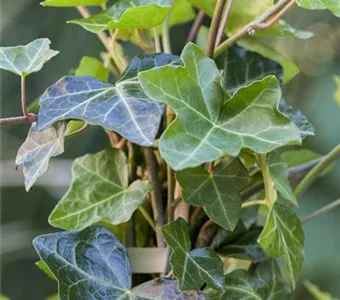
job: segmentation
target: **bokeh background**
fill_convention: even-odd
[[[29,126],[24,124],[1,128],[0,180],[1,188],[1,293],[5,294],[13,300],[42,300],[57,291],[56,283],[47,278],[34,264],[38,259],[31,242],[34,237],[40,234],[55,231],[47,223],[48,215],[63,194],[70,179],[71,159],[89,152],[94,153],[108,146],[107,138],[100,128],[91,128],[81,135],[67,141],[65,154],[54,160],[50,171],[28,194],[24,190],[21,170],[15,172],[15,157],[18,149],[25,139]],[[298,63],[301,69],[301,74],[285,87],[286,99],[305,114],[314,126],[316,131],[316,137],[309,137],[303,146],[320,153],[326,153],[340,142],[340,110],[333,98],[335,84],[332,78],[335,74],[340,75],[340,20],[325,11],[314,12],[296,8],[284,18],[297,28],[313,31],[314,37],[306,42],[286,38],[279,41],[279,46]],[[1,46],[25,44],[37,38],[48,37],[52,42],[52,48],[60,51],[59,55],[46,65],[41,72],[29,76],[27,80],[27,96],[30,103],[44,91],[44,89],[77,66],[82,56],[87,55],[99,58],[98,53],[104,50],[95,35],[85,31],[79,26],[66,24],[67,20],[79,17],[77,11],[71,8],[43,8],[37,0],[0,0],[1,4]],[[306,237],[306,258],[301,279],[307,279],[334,295],[340,298],[340,207],[304,226]],[[335,199],[340,197],[340,167],[338,162],[332,173],[326,177],[319,180],[300,200],[299,215],[304,216]],[[19,78],[7,72],[1,72],[0,88],[1,92],[1,117],[20,115],[20,100]],[[174,51],[178,54],[185,40],[190,24],[185,24],[171,30]],[[301,284],[297,290],[295,299],[312,299]],[[130,55],[139,54],[139,50],[134,47],[129,47]]]

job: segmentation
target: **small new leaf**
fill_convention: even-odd
[[[288,278],[291,286],[295,289],[295,284],[300,273],[304,259],[304,233],[299,218],[289,209],[277,203],[273,205],[273,206],[269,214],[264,228],[258,240],[267,255],[275,258],[284,257],[285,267],[288,274]]]
[[[164,20],[171,7],[171,0],[118,0],[109,8],[103,12],[99,13],[88,18],[69,21],[71,23],[80,25],[87,30],[96,33],[104,30],[117,29],[144,28],[151,28],[160,25]]]
[[[0,68],[14,73],[20,76],[24,77],[32,73],[40,71],[45,63],[58,54],[60,52],[49,49],[51,43],[49,39],[43,38],[42,39],[38,39],[24,46],[8,47],[0,47]]]
[[[57,131],[53,126],[52,126],[40,132],[36,132],[36,123],[33,123],[30,129],[27,137],[25,141],[19,149],[16,159],[16,165],[23,165],[23,172],[25,179],[25,183],[26,191],[29,191],[39,177],[43,175],[48,170],[50,158],[60,155],[64,152],[64,140],[65,124],[62,124]]]
[[[73,181],[69,190],[63,198],[57,205],[49,217],[49,223],[53,226],[65,229],[81,229],[101,221],[105,221],[114,224],[119,224],[128,221],[131,217],[134,211],[141,205],[145,198],[152,188],[148,182],[137,180],[128,187],[128,170],[127,159],[123,151],[112,149],[108,149],[93,155],[91,154],[78,158],[74,161],[73,168]]]
[[[223,289],[224,284],[223,271],[223,263],[215,253],[211,249],[207,248],[197,249],[190,251],[191,247],[189,232],[189,227],[185,220],[179,217],[175,222],[169,223],[161,228],[162,233],[166,242],[172,250],[172,254],[170,260],[174,276],[177,278],[180,290],[199,290],[205,282],[211,287],[218,289]]]
[[[164,108],[164,105],[150,101],[143,91],[137,79],[137,72],[164,65],[178,59],[176,56],[160,53],[153,55],[148,55],[134,58],[129,66],[122,76],[114,86],[103,82],[89,76],[80,77],[68,76],[61,79],[46,90],[40,101],[41,106],[37,123],[37,130],[41,131],[48,127],[57,121],[68,119],[80,119],[91,125],[100,125],[106,129],[116,131],[127,139],[137,144],[148,146],[152,145],[158,131],[159,125]]]
[[[338,0],[297,0],[297,4],[302,7],[307,9],[316,10],[322,10],[327,9],[331,11],[335,16],[340,17],[340,5]]]
[[[102,62],[95,58],[84,56],[81,60],[79,65],[78,67],[75,71],[75,75],[78,76],[91,76],[105,82],[107,82],[109,73],[109,69],[105,68]]]
[[[176,173],[177,179],[182,188],[183,201],[191,205],[198,206],[202,206],[210,219],[221,226],[228,230],[233,231],[241,215],[241,201],[240,191],[246,184],[250,182],[250,178],[247,171],[238,159],[232,161],[228,159],[223,159],[214,169],[210,174],[203,168],[186,169]]]
[[[227,154],[236,157],[243,148],[248,148],[258,153],[266,153],[286,144],[299,143],[301,139],[300,132],[293,122],[280,113],[277,108],[281,97],[281,91],[279,81],[273,76],[269,76],[260,81],[256,81],[249,85],[238,90],[230,100],[221,84],[222,77],[213,60],[205,56],[201,50],[193,44],[189,44],[184,48],[181,58],[185,66],[167,66],[139,73],[138,77],[143,89],[151,99],[170,105],[177,112],[177,118],[167,129],[163,134],[160,140],[160,151],[162,156],[173,169],[178,170],[197,166],[205,162],[213,161]]]
[[[256,267],[255,271],[251,274],[244,270],[237,270],[225,276],[225,289],[224,293],[219,293],[215,291],[208,291],[207,293],[211,300],[265,300],[287,300],[291,299],[291,291],[284,281],[281,274],[280,269],[275,260],[267,260],[266,262],[262,263]]]
[[[88,6],[99,6],[104,4],[109,0],[47,0],[40,3],[43,6],[63,7],[72,7],[81,5]]]
[[[293,192],[290,184],[288,178],[288,170],[286,165],[284,161],[282,161],[280,156],[278,153],[272,152],[269,157],[269,167],[270,173],[274,182],[275,188],[277,189],[284,199],[291,201],[294,205],[298,206],[296,198]]]

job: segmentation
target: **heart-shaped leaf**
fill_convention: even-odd
[[[181,58],[185,66],[167,66],[140,73],[138,77],[143,89],[151,99],[170,105],[177,112],[177,118],[167,129],[163,134],[160,141],[160,151],[162,156],[173,169],[178,170],[197,166],[205,162],[209,162],[227,154],[236,157],[243,148],[248,148],[258,153],[266,153],[286,144],[301,142],[300,132],[293,122],[280,113],[277,108],[281,97],[281,91],[279,81],[272,75],[238,90],[230,100],[221,85],[222,77],[213,60],[205,56],[199,48],[192,44],[188,44],[184,49]]]
[[[53,226],[66,229],[81,229],[101,221],[105,221],[114,224],[119,224],[128,221],[131,217],[133,213],[142,203],[152,187],[148,182],[138,180],[134,182],[128,187],[128,170],[127,159],[123,151],[112,149],[108,149],[96,154],[88,154],[75,160],[73,166],[73,181],[69,190],[63,198],[57,205],[49,217],[49,223]]]
[[[297,0],[297,4],[302,7],[308,9],[314,10],[314,9],[318,10],[322,10],[327,9],[331,11],[335,16],[340,17],[340,4],[338,0]]]
[[[291,290],[285,283],[283,279],[279,268],[275,260],[269,260],[258,265],[253,273],[249,273],[244,270],[237,270],[225,276],[225,293],[220,293],[210,290],[207,293],[211,300],[223,300],[227,299],[234,300],[287,300],[291,299]]]
[[[232,161],[228,159],[224,159],[217,165],[211,173],[202,168],[186,169],[176,173],[177,179],[182,188],[182,195],[185,202],[191,205],[198,206],[202,206],[210,219],[221,226],[228,230],[233,231],[241,215],[241,201],[240,190],[251,181],[247,171],[238,159]]]
[[[180,290],[199,290],[202,286],[205,283],[214,288],[219,289],[223,289],[223,263],[215,253],[210,248],[203,248],[190,251],[191,247],[189,232],[189,227],[185,220],[179,217],[177,220],[162,227],[161,230],[166,242],[172,250],[172,254],[170,260],[174,276],[177,278]]]
[[[62,124],[57,131],[53,126],[52,126],[40,132],[36,132],[36,123],[33,123],[30,129],[27,137],[25,141],[19,149],[16,159],[16,165],[23,165],[23,171],[25,179],[25,183],[26,191],[29,191],[36,181],[42,175],[48,170],[50,158],[60,155],[64,152],[64,142],[65,124]]]
[[[288,273],[288,278],[291,285],[294,288],[302,267],[304,259],[304,233],[299,218],[289,209],[277,203],[273,205],[273,206],[269,214],[264,228],[258,240],[267,255],[276,258],[284,256],[285,263],[285,267]]]
[[[171,8],[171,0],[117,0],[112,6],[103,12],[94,15],[88,18],[69,21],[71,23],[80,25],[87,30],[95,33],[103,30],[118,29],[141,28],[151,28],[160,25],[164,20],[168,12]]]
[[[70,7],[82,5],[87,6],[97,6],[105,4],[108,0],[46,0],[40,3],[43,6],[65,7]]]
[[[173,61],[178,60],[177,56],[164,54],[160,53],[155,55],[148,55],[141,57],[134,58],[129,66],[122,76],[114,86],[100,81],[91,77],[78,77],[68,76],[63,78],[48,88],[40,100],[41,107],[39,113],[37,124],[37,130],[41,131],[48,127],[57,121],[68,119],[79,119],[84,121],[89,124],[99,125],[109,130],[115,130],[124,137],[133,142],[142,145],[148,146],[153,144],[159,125],[164,108],[162,104],[151,102],[142,89],[136,77],[138,72],[169,63]]]
[[[49,45],[51,44],[50,40],[45,38],[41,38],[43,39],[38,39],[24,46],[8,47],[0,47],[0,68],[14,73],[20,76],[24,77],[32,73],[40,71],[45,63],[55,56],[60,52],[51,50]]]

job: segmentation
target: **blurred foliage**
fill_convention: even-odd
[[[301,68],[301,74],[286,86],[284,93],[287,100],[306,115],[315,128],[316,136],[307,138],[305,147],[322,154],[327,152],[340,142],[340,110],[333,98],[336,86],[332,76],[340,76],[340,21],[327,12],[306,11],[302,9],[296,8],[284,19],[294,26],[314,33],[314,37],[306,41],[283,38],[274,45],[285,51]],[[55,293],[58,286],[34,265],[38,259],[31,244],[32,237],[47,231],[53,231],[47,223],[47,217],[65,190],[60,188],[53,192],[36,186],[27,195],[23,187],[1,187],[1,233],[2,237],[1,250],[1,292],[14,300],[25,300],[29,299],[42,300]],[[75,9],[42,8],[35,0],[2,0],[1,45],[5,46],[25,44],[39,37],[48,37],[52,42],[52,48],[60,51],[59,55],[53,60],[38,74],[34,74],[27,79],[27,95],[30,104],[44,92],[45,88],[78,66],[83,55],[100,59],[99,53],[104,50],[94,34],[85,31],[79,26],[67,25],[66,21],[80,17]],[[340,208],[305,225],[306,239],[306,259],[301,280],[307,279],[335,297],[340,296],[340,263],[339,259],[340,239],[339,230]],[[339,197],[340,167],[338,163],[332,173],[320,179],[300,200],[299,215],[304,216],[333,200]],[[82,134],[67,141],[65,153],[61,158],[74,158],[87,153],[94,153],[103,149],[109,145],[106,135],[100,128],[90,128]],[[1,72],[1,116],[19,115],[20,109],[20,94],[18,77],[6,72]],[[14,162],[17,150],[27,136],[28,124],[1,127],[1,159]],[[191,24],[186,24],[172,29],[173,50],[177,54],[183,46]],[[301,283],[297,289],[295,299],[313,299]],[[130,57],[140,53],[140,49],[132,45],[124,44]],[[7,176],[1,170],[1,177]]]

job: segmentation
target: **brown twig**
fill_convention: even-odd
[[[209,57],[212,57],[214,53],[215,45],[216,38],[221,19],[223,12],[223,10],[227,0],[218,0],[217,4],[216,4],[210,27],[206,51],[206,55]]]
[[[254,34],[256,31],[264,29],[269,27],[273,24],[270,25],[271,21],[269,21],[267,25],[265,25],[268,20],[274,15],[278,13],[280,18],[285,13],[295,4],[296,0],[279,0],[276,4],[269,8],[260,16],[255,20],[249,23],[230,37],[216,48],[214,52],[214,57],[217,57],[223,53],[227,49],[239,40],[248,35]],[[273,23],[275,23],[275,16]]]
[[[198,32],[202,22],[203,22],[205,15],[204,11],[200,10],[197,15],[193,23],[188,35],[186,42],[187,43],[194,41]]]
[[[30,120],[28,120],[26,116],[13,117],[5,118],[1,118],[0,121],[0,125],[9,125],[16,124],[29,123],[36,120],[37,118],[36,114],[30,113]]]
[[[161,184],[157,172],[157,161],[152,149],[148,147],[143,147],[143,152],[145,160],[147,171],[149,181],[153,184],[153,190],[151,193],[151,202],[153,213],[153,217],[155,221],[156,225],[156,239],[158,247],[166,247],[160,230],[160,227],[164,225],[164,217],[163,212],[164,212],[162,195],[161,188]]]
[[[224,11],[223,15],[218,31],[215,43],[215,48],[220,44],[221,40],[227,25],[227,21],[230,13],[233,1],[234,0],[228,0],[228,2]]]

